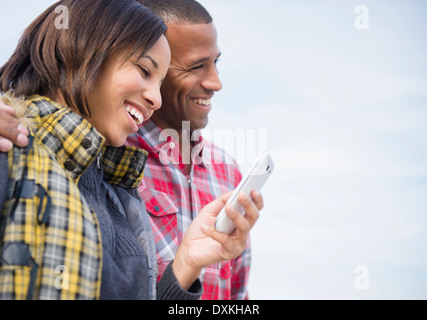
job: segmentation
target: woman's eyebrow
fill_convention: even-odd
[[[145,55],[140,58],[146,58],[150,60],[156,69],[160,68],[159,67],[158,63],[150,56],[149,55]]]

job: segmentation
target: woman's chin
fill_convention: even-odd
[[[123,137],[117,137],[106,139],[105,145],[113,147],[120,147],[124,145],[126,140],[127,136]]]

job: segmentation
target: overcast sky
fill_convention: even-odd
[[[266,205],[252,234],[253,260],[250,283],[250,297],[256,299],[427,299],[427,98],[427,2],[411,0],[367,0],[363,1],[309,0],[292,1],[276,0],[201,0],[211,13],[219,33],[218,40],[222,54],[219,69],[224,88],[213,100],[214,107],[205,133],[236,157],[244,173],[259,150],[268,149],[277,164],[274,174],[263,190]],[[0,14],[1,39],[0,64],[4,63],[12,52],[24,28],[53,1],[18,1],[3,2]],[[218,139],[224,131],[239,136],[234,145]]]

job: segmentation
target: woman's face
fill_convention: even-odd
[[[167,73],[171,57],[168,43],[164,34],[142,58],[134,57],[126,60],[126,51],[107,59],[101,68],[96,82],[88,98],[88,103],[91,115],[87,120],[105,137],[107,145],[118,147],[123,145],[128,135],[137,131],[139,125],[150,117],[156,109],[160,108],[162,102],[160,92],[160,87]]]

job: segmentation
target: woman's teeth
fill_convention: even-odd
[[[136,109],[130,106],[128,106],[127,105],[126,110],[135,120],[135,121],[138,125],[142,124],[144,119],[142,114]]]
[[[200,105],[209,106],[211,104],[211,100],[209,99],[192,99],[194,102]]]

